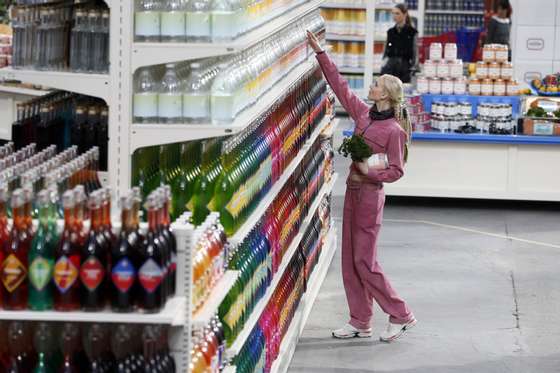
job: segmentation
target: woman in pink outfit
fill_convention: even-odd
[[[352,92],[332,61],[322,48],[318,40],[312,33],[308,31],[308,42],[315,52],[325,77],[340,102],[356,124],[355,133],[362,134],[375,155],[386,155],[388,165],[376,163],[371,159],[352,163],[347,181],[343,217],[342,250],[342,264],[343,280],[350,312],[350,320],[346,325],[332,333],[335,338],[372,337],[371,321],[373,310],[373,299],[390,317],[386,331],[381,334],[381,340],[385,342],[394,341],[416,324],[416,320],[406,303],[395,292],[377,260],[377,239],[381,226],[385,196],[382,183],[393,183],[402,177],[411,129],[410,122],[403,107],[403,93],[402,82],[396,77],[389,75],[383,75],[370,87],[368,98],[375,102],[371,108]]]

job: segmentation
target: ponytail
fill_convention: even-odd
[[[405,16],[405,24],[411,27],[412,27],[412,24],[410,16],[408,10],[408,6],[404,3],[400,3],[395,5],[395,8],[399,9]]]
[[[412,129],[412,125],[408,109],[405,103],[401,101],[396,105],[395,112],[395,117],[397,121],[401,127],[405,132],[407,136],[406,141],[404,145],[404,159],[405,163],[407,162],[409,153],[409,149],[411,142]]]

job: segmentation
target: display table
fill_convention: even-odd
[[[560,201],[560,137],[443,134],[433,133],[414,133],[404,177],[396,183],[385,185],[387,195],[404,196],[466,198],[547,201]],[[349,135],[352,131],[346,131],[343,135]]]

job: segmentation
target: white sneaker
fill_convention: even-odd
[[[414,318],[406,324],[394,324],[389,321],[386,331],[382,333],[380,337],[380,341],[389,343],[395,341],[400,337],[408,330],[412,328],[417,324],[417,320]]]
[[[361,338],[367,338],[372,336],[372,332],[371,328],[367,329],[360,329],[356,328],[350,324],[346,324],[341,328],[333,331],[331,335],[335,338],[342,339],[356,338],[354,337]]]

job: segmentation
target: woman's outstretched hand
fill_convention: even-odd
[[[307,30],[307,36],[308,42],[311,47],[314,51],[315,53],[319,53],[323,51],[323,50],[318,39],[317,38],[311,31]]]

